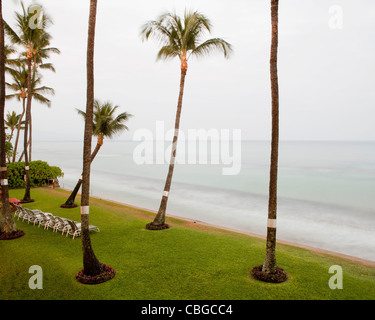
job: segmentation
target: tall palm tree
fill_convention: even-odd
[[[3,238],[16,237],[17,233],[19,236],[22,231],[18,230],[10,210],[9,197],[7,168],[6,167],[6,137],[4,121],[5,103],[5,64],[4,41],[4,30],[2,10],[2,0],[0,0],[0,181],[2,194],[1,201],[2,205],[1,210],[0,233],[0,239]]]
[[[103,105],[99,100],[95,100],[94,105],[93,135],[97,137],[97,143],[95,148],[91,155],[91,163],[92,163],[103,144],[104,138],[111,138],[115,135],[120,133],[125,130],[128,130],[128,128],[125,124],[129,119],[132,115],[126,112],[120,114],[116,116],[115,115],[116,110],[120,107],[116,106],[113,106],[111,102],[105,102]],[[78,206],[74,202],[77,194],[82,184],[82,178],[80,178],[77,183],[71,194],[65,203],[60,206],[63,208],[73,208]],[[77,109],[78,113],[85,119],[87,114],[83,111]]]
[[[270,174],[269,189],[268,216],[267,231],[266,250],[265,259],[261,271],[262,276],[258,279],[271,282],[281,282],[287,280],[287,275],[283,269],[279,268],[276,264],[276,235],[277,201],[277,189],[278,167],[279,123],[279,99],[278,76],[277,62],[278,40],[278,14],[279,0],[271,0],[271,10],[272,34],[270,60],[270,73],[271,85],[272,107],[272,125],[271,148]],[[273,275],[278,274],[276,277]],[[256,266],[253,270],[257,268]]]
[[[89,204],[90,192],[89,194],[90,184],[91,158],[91,144],[93,128],[92,126],[93,120],[94,92],[94,58],[95,36],[96,19],[97,9],[97,0],[90,0],[90,8],[88,34],[87,51],[87,90],[86,113],[84,136],[83,161],[83,175],[81,205],[81,236],[82,244],[84,273],[85,275],[94,276],[100,274],[102,271],[102,266],[95,254],[92,248],[89,230]]]
[[[32,64],[34,60],[34,51],[45,38],[46,28],[49,25],[50,21],[49,17],[44,12],[42,21],[38,28],[30,28],[30,20],[33,16],[33,13],[30,13],[30,6],[26,9],[23,3],[21,1],[22,13],[16,12],[16,22],[19,33],[15,32],[4,20],[4,27],[12,43],[22,46],[26,51],[25,55],[26,55],[28,75],[28,92],[31,92],[32,76]],[[26,121],[24,133],[25,168],[26,186],[23,202],[29,202],[33,201],[30,194],[30,182],[29,165],[28,140],[29,128],[31,116],[31,111],[32,95],[27,95],[26,114]]]
[[[185,11],[183,19],[174,13],[167,13],[163,14],[156,20],[147,22],[142,28],[141,35],[143,40],[147,40],[151,37],[157,39],[162,46],[157,55],[157,58],[166,60],[178,57],[181,63],[180,86],[175,123],[175,131],[168,173],[160,206],[154,221],[146,225],[146,228],[154,230],[161,230],[169,227],[165,222],[166,208],[172,180],[176,155],[176,150],[179,130],[185,79],[188,68],[188,61],[190,57],[195,56],[199,57],[208,55],[215,51],[219,51],[223,53],[224,57],[228,57],[232,49],[230,44],[221,38],[213,38],[202,42],[201,39],[204,34],[211,31],[211,23],[207,17],[197,11],[191,12]]]
[[[28,75],[27,84],[28,92],[31,92],[31,72],[33,53],[32,49],[34,43],[36,43],[39,36],[43,29],[33,28],[29,28],[30,15],[21,1],[22,14],[16,12],[17,27],[19,30],[19,35],[4,21],[5,30],[13,43],[24,47],[26,51],[27,64],[28,68]],[[28,134],[31,112],[31,108],[32,96],[27,94],[26,116],[26,120],[24,134],[25,169],[26,187],[24,196],[22,202],[32,202],[30,191],[31,186],[30,184],[29,163],[29,159],[27,150],[28,144]]]
[[[52,36],[45,30],[51,23],[52,25],[52,21],[44,11],[43,16],[43,32],[40,32],[37,37],[34,38],[31,50],[32,56],[32,83],[35,77],[37,77],[38,69],[49,70],[53,72],[57,72],[56,71],[52,63],[45,63],[44,60],[49,58],[51,53],[60,54],[60,50],[54,47],[50,47],[50,43]],[[30,110],[29,128],[28,137],[29,138],[28,143],[29,161],[31,161],[32,155],[32,114]],[[28,49],[27,51],[23,52],[19,60],[19,64],[28,65],[28,60],[27,56],[31,54]],[[11,35],[13,31],[9,29],[11,29],[8,25],[8,31]],[[18,40],[13,33],[12,37],[17,41]],[[32,100],[34,97],[32,95]],[[47,105],[50,107],[50,104]]]
[[[278,166],[278,154],[279,132],[279,103],[278,80],[277,62],[278,40],[278,8],[279,0],[271,0],[272,39],[271,44],[270,67],[271,86],[272,104],[272,125],[271,148],[270,174],[269,189],[268,215],[267,234],[267,246],[265,259],[262,272],[267,273],[276,273],[276,257],[275,253],[276,245],[276,229],[277,207],[277,188]]]

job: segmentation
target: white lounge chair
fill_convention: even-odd
[[[71,235],[72,235],[72,237],[73,241],[75,237],[79,237],[81,234],[81,223],[78,223],[74,221],[68,219],[67,222],[69,223],[70,227],[68,230],[68,231],[66,236]],[[89,231],[93,231],[100,232],[99,228],[98,227],[93,225],[89,225]]]
[[[70,226],[67,222],[67,220],[57,216],[55,216],[55,223],[53,229],[54,232],[61,231],[63,235],[66,230],[67,232],[67,228],[70,228]]]

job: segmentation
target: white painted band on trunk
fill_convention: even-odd
[[[7,167],[0,167],[0,172],[6,172],[7,171]]]
[[[277,220],[275,219],[268,219],[267,223],[267,227],[270,228],[272,228],[276,229],[276,224]]]
[[[179,132],[179,129],[175,129],[174,136],[178,136]]]
[[[163,196],[168,197],[169,196],[169,192],[168,191],[164,191],[163,194]]]
[[[29,166],[25,166],[25,170],[29,170]]]
[[[89,215],[89,206],[81,206],[81,215]]]
[[[8,184],[8,180],[6,179],[1,179],[1,185],[3,186],[7,186]]]

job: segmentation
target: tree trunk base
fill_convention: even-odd
[[[89,276],[84,274],[84,269],[79,272],[75,277],[76,277],[77,281],[83,284],[99,284],[110,280],[114,278],[116,273],[114,269],[101,263],[100,263],[102,271],[101,273],[95,276]]]
[[[12,240],[17,239],[25,235],[24,231],[20,230],[15,231],[17,232],[7,233],[0,233],[0,240]]]
[[[69,208],[67,209],[71,208],[75,208],[79,206],[78,205],[74,203],[70,204],[69,204],[63,203],[65,204],[60,205],[60,208]]]
[[[276,283],[280,283],[284,282],[289,279],[287,274],[282,268],[276,267],[276,272],[274,273],[266,273],[262,272],[263,265],[260,265],[255,267],[249,272],[254,279],[266,282]]]
[[[31,199],[27,200],[21,200],[20,203],[31,203],[35,201],[34,199]]]
[[[144,227],[148,230],[162,230],[170,228],[171,227],[167,224],[157,225],[153,224],[153,222],[152,222],[148,224]]]

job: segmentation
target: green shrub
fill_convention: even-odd
[[[64,174],[60,168],[55,166],[49,166],[47,162],[42,161],[33,161],[29,163],[30,171],[30,179],[31,187],[37,187],[47,185],[48,181],[59,177],[63,177]],[[8,184],[10,189],[21,188],[25,188],[25,183],[24,179],[25,171],[25,162],[15,162],[13,163],[7,164],[8,180]]]

